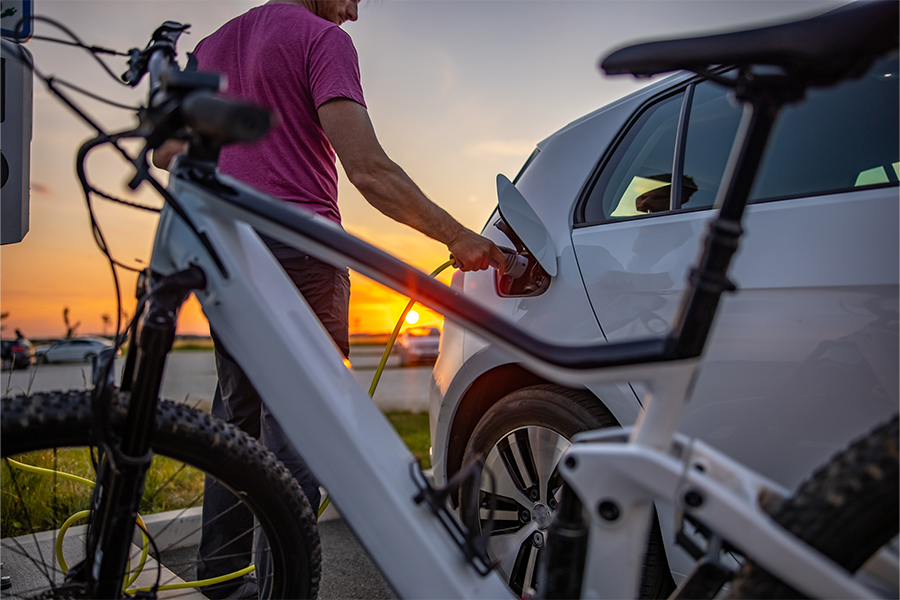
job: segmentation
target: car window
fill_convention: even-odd
[[[810,90],[803,102],[785,107],[775,126],[750,196],[750,202],[818,195],[880,185],[897,185],[900,175],[900,101],[897,55],[876,63],[866,76],[833,88]],[[680,160],[674,160],[683,94],[669,97],[645,109],[613,151],[584,204],[583,220],[587,224],[672,210],[693,210],[713,207],[743,110],[731,98],[731,89],[706,80],[688,89],[688,119],[680,125],[684,135],[684,152]],[[680,170],[672,190],[672,169]]]
[[[683,163],[683,183],[677,208],[689,209],[712,208],[742,114],[743,110],[729,99],[727,88],[708,81],[695,86],[689,115]]]
[[[811,90],[804,102],[786,108],[776,124],[770,145],[765,154],[750,201],[813,195],[874,185],[897,184],[900,167],[900,121],[898,75],[898,60],[896,55],[878,62],[864,77],[831,89]]]
[[[584,220],[589,222],[633,216],[668,209],[676,137],[683,94],[677,94],[647,108],[629,130],[604,168],[585,205]]]

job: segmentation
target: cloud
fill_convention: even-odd
[[[485,140],[466,146],[465,151],[468,155],[477,157],[492,156],[528,156],[533,150],[535,145],[533,140]]]

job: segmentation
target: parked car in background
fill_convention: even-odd
[[[896,412],[898,403],[898,242],[900,161],[897,55],[879,62],[857,80],[833,88],[810,91],[804,102],[788,107],[778,120],[745,213],[743,238],[729,275],[739,291],[724,295],[680,432],[703,440],[790,490],[844,445]],[[663,336],[670,328],[708,224],[742,113],[726,88],[701,77],[679,73],[573,122],[541,143],[513,182],[498,178],[500,204],[482,233],[501,246],[515,247],[530,260],[525,275],[515,280],[492,271],[454,274],[453,287],[547,341],[572,345]],[[574,434],[585,430],[634,424],[646,396],[640,381],[567,389],[527,370],[503,350],[447,320],[433,374],[430,409],[435,484],[442,485],[467,462],[483,454],[496,479],[497,514],[488,550],[516,594],[532,588],[542,532],[558,500],[557,462]],[[695,562],[675,543],[673,507],[656,505],[662,533],[652,533],[650,548],[677,578],[688,573]],[[656,567],[657,581],[646,580],[648,594],[665,593],[667,569]],[[463,506],[486,519],[486,498],[492,493],[485,482],[475,507]],[[518,227],[510,220],[530,214],[529,227]]]
[[[76,362],[90,362],[103,350],[113,346],[111,341],[101,338],[70,338],[57,341],[53,343],[40,346],[35,349],[38,362],[43,363]]]
[[[432,363],[438,358],[441,332],[437,327],[425,326],[411,327],[399,334],[396,341],[395,347],[400,357],[400,362],[403,366],[421,363]]]
[[[17,335],[16,339],[12,339],[2,340],[2,350],[0,350],[0,355],[2,355],[2,367],[4,370],[13,369],[22,369],[27,368],[35,363],[35,350],[30,340],[17,330]]]

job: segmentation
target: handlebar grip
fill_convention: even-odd
[[[189,94],[181,104],[181,110],[185,123],[198,133],[224,144],[235,142],[250,142],[258,140],[268,131],[273,121],[272,115],[268,110],[252,105],[219,97],[209,92],[203,91]]]

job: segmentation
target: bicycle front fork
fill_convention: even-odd
[[[91,504],[93,516],[87,543],[86,561],[73,570],[72,580],[86,582],[85,598],[118,598],[122,596],[125,572],[146,474],[152,461],[151,438],[155,425],[155,414],[167,355],[173,345],[178,311],[192,290],[205,288],[205,277],[200,267],[192,267],[145,285],[146,277],[139,282],[139,304],[131,332],[131,342],[122,381],[122,391],[131,392],[123,427],[113,436],[107,424],[110,418],[111,387],[95,388],[92,400],[98,430],[95,434],[101,457]]]

